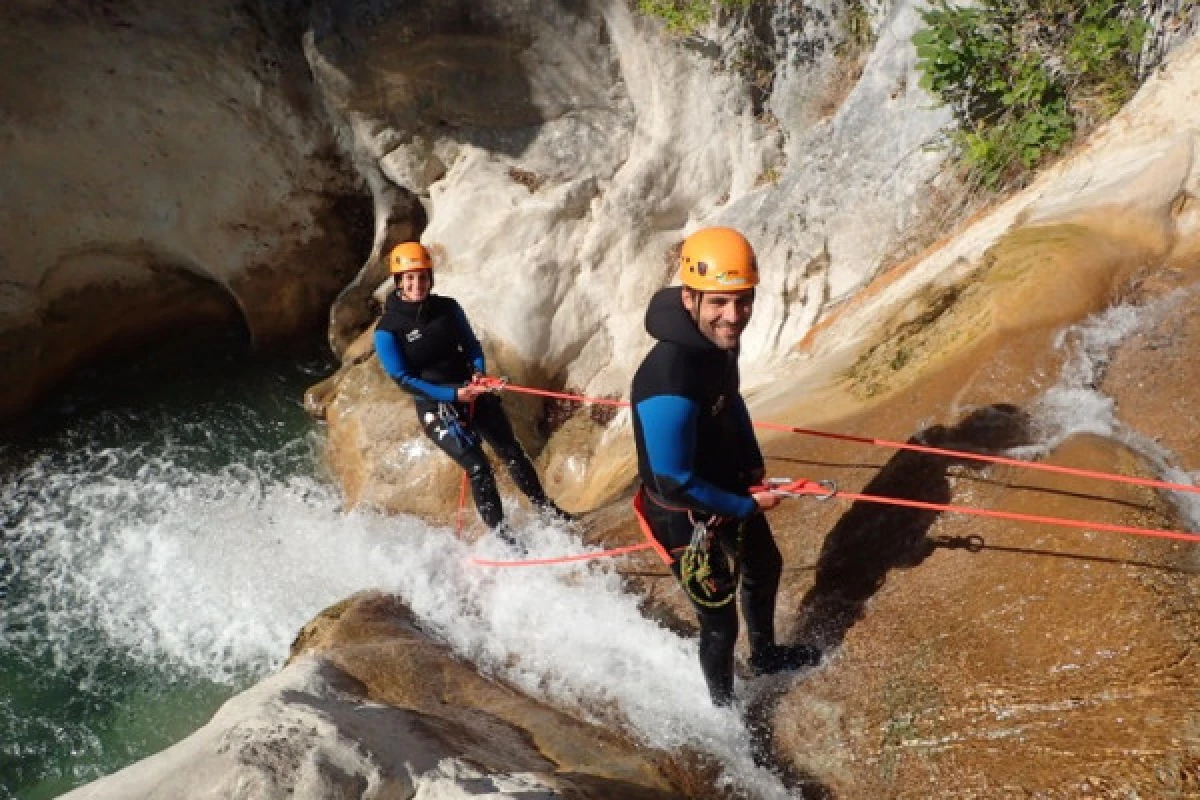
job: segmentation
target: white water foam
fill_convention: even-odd
[[[1067,351],[1067,357],[1060,380],[1037,401],[1032,412],[1040,430],[1038,444],[1011,451],[1015,457],[1034,458],[1050,452],[1072,435],[1087,433],[1112,438],[1142,456],[1163,481],[1196,486],[1200,473],[1190,473],[1180,467],[1174,455],[1151,437],[1140,433],[1118,419],[1114,401],[1097,389],[1104,377],[1116,348],[1133,335],[1159,322],[1178,308],[1194,290],[1178,290],[1144,306],[1118,305],[1067,328],[1058,335],[1055,345]],[[1182,492],[1166,492],[1190,531],[1200,533],[1200,494]]]
[[[629,731],[651,747],[695,749],[723,763],[727,780],[759,798],[792,796],[775,775],[754,765],[749,735],[736,713],[709,705],[694,641],[680,637],[644,617],[610,562],[565,567],[490,569],[469,564],[469,556],[512,557],[503,544],[488,536],[472,548],[449,531],[412,518],[343,511],[335,491],[308,477],[273,478],[268,471],[239,464],[206,473],[160,456],[140,462],[141,452],[110,449],[79,457],[69,470],[40,461],[27,468],[18,484],[34,488],[4,510],[17,522],[5,545],[19,549],[23,581],[40,589],[9,614],[22,625],[0,625],[0,648],[35,644],[50,649],[59,661],[87,659],[83,646],[115,648],[147,662],[202,674],[218,682],[261,676],[281,665],[298,630],[322,609],[361,589],[395,591],[429,628],[477,666],[551,702]],[[519,528],[535,558],[583,552],[573,533],[533,521]],[[80,645],[80,631],[95,631],[99,637]]]

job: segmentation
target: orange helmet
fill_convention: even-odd
[[[743,235],[734,229],[723,227],[711,227],[698,230],[686,238],[683,244],[679,261],[679,278],[685,286],[698,291],[737,292],[750,289],[758,285],[759,279],[755,254],[750,244]]]
[[[431,257],[427,249],[417,241],[408,241],[395,246],[388,255],[389,274],[395,275],[416,270],[432,270],[433,266]]]

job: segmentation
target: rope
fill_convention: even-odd
[[[1177,531],[1135,527],[1057,517],[1010,512],[897,498],[834,490],[832,496],[866,502],[1010,520],[1040,523],[1066,527],[1098,530],[1200,543],[1200,535]],[[800,480],[771,490],[786,496],[818,495],[830,497],[829,488],[812,481]]]
[[[461,539],[463,532],[465,503],[468,486],[468,477],[467,470],[464,468],[461,475],[459,496],[458,501],[458,507],[456,513],[456,537]],[[474,398],[469,402],[468,422],[473,421],[475,402]]]
[[[469,563],[479,566],[494,567],[538,566],[563,564],[616,556],[654,548],[649,542],[618,548],[560,557],[504,561],[475,558],[469,559]]]
[[[784,496],[818,496],[822,499],[837,497],[864,502],[934,511],[1150,537],[1200,543],[1200,535],[1180,531],[1145,528],[1040,515],[1028,514],[865,494],[838,490],[828,481],[817,482],[801,479],[792,482],[776,481],[767,486],[755,487],[751,491],[772,491]],[[818,437],[984,462],[1183,492],[1200,493],[1200,487],[1155,480],[948,449],[816,430],[769,422],[755,422],[755,427]],[[635,514],[648,541],[637,545],[564,557],[502,561],[472,558],[469,562],[479,566],[502,567],[553,565],[617,556],[653,548],[667,565],[672,563],[671,557],[653,537],[643,516],[640,490],[634,500]],[[485,378],[490,388],[585,403],[623,407],[631,405],[626,401],[536,389],[513,384],[501,379]]]
[[[643,493],[640,489],[635,495],[633,503],[635,516],[646,541],[641,544],[607,550],[596,551],[584,554],[554,558],[530,559],[511,561],[499,561],[475,558],[469,559],[469,563],[481,566],[497,567],[532,566],[562,564],[622,555],[643,550],[652,549],[669,568],[674,559],[661,543],[654,537],[644,516],[644,506]]]
[[[769,422],[753,423],[757,427],[819,437],[867,444],[899,450],[904,450],[1007,465],[1034,470],[1064,474],[1181,492],[1200,493],[1200,487],[1157,480],[1041,463],[915,444],[813,430]]]
[[[779,423],[762,421],[753,423],[754,427],[823,438],[866,444],[897,450],[904,450],[968,460],[1000,464],[1035,470],[1137,485],[1166,490],[1200,494],[1200,486],[1196,486],[1043,463],[916,444],[810,429]],[[535,389],[491,379],[500,388],[521,393],[572,400],[579,402],[625,407],[631,405],[626,401],[601,398]]]

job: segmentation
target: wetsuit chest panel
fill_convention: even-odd
[[[736,364],[729,354],[715,350],[699,352],[660,341],[652,350],[635,376],[633,387],[633,404],[657,395],[679,396],[694,403],[697,410],[693,460],[696,474],[716,485],[729,490],[741,490],[744,486],[743,477],[746,455],[741,452],[739,433],[741,421],[733,412],[733,402],[738,390],[738,377]],[[652,471],[648,463],[642,463],[639,469],[643,481],[652,482]],[[635,427],[640,427],[640,420],[635,418]]]
[[[414,375],[425,381],[442,384],[460,383],[470,378],[471,368],[465,352],[465,342],[454,304],[451,299],[433,295],[421,303],[390,302],[378,327],[393,333],[405,360]]]

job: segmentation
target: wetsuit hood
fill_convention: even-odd
[[[717,345],[704,336],[682,302],[682,287],[669,287],[659,290],[651,299],[645,317],[645,326],[648,333],[657,340],[672,343],[692,349],[703,350],[720,350]]]

